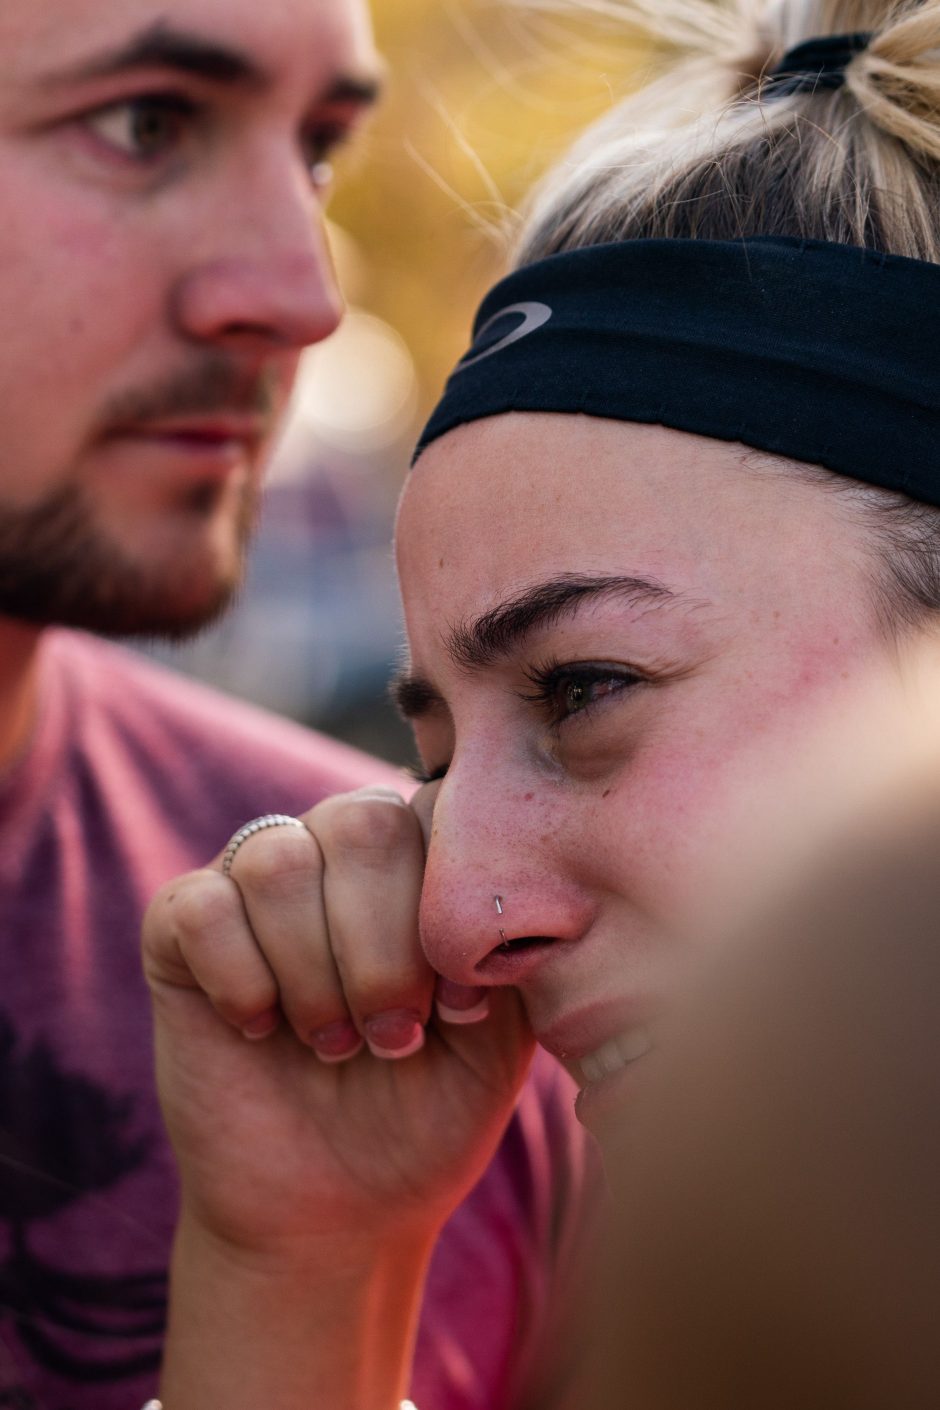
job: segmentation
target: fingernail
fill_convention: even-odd
[[[489,1003],[486,989],[474,986],[465,986],[440,978],[437,983],[435,995],[435,1005],[438,1016],[443,1022],[456,1025],[470,1025],[484,1020],[489,1015]]]
[[[324,1063],[333,1064],[345,1061],[356,1055],[363,1047],[363,1039],[352,1023],[347,1020],[342,1020],[324,1026],[313,1033],[310,1040],[318,1058]]]
[[[425,1032],[419,1017],[413,1011],[395,1010],[375,1015],[365,1020],[364,1025],[366,1041],[371,1052],[376,1057],[388,1059],[402,1059],[415,1053],[423,1047],[425,1040]]]
[[[242,1029],[242,1034],[248,1041],[261,1041],[275,1031],[279,1024],[280,1016],[278,1007],[273,1007],[249,1022]]]

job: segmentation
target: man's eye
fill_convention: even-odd
[[[334,171],[331,159],[342,145],[349,140],[351,130],[339,123],[322,123],[312,127],[302,135],[302,146],[312,185],[319,190],[325,190],[333,183]]]
[[[153,160],[165,155],[178,145],[194,115],[194,104],[179,96],[163,94],[133,98],[111,105],[85,118],[85,126],[99,139],[124,156],[140,161]]]

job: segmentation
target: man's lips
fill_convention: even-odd
[[[254,447],[270,433],[269,421],[253,415],[231,414],[181,418],[149,422],[118,424],[107,431],[107,439],[132,439],[155,442],[179,443],[210,448],[234,443]]]

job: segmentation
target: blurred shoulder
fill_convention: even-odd
[[[184,677],[123,647],[82,633],[54,629],[44,645],[47,687],[61,691],[67,700],[71,729],[86,750],[115,746],[145,769],[185,769],[192,780],[213,781],[259,797],[258,811],[263,811],[262,794],[282,808],[306,808],[328,794],[382,781],[407,791],[408,782],[400,771],[342,743]]]

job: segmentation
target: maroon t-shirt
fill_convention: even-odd
[[[359,753],[158,669],[119,648],[75,633],[47,632],[42,649],[40,714],[29,749],[0,782],[0,1410],[136,1410],[154,1391],[164,1315],[168,1253],[176,1206],[176,1176],[153,1090],[149,1003],[138,954],[138,920],[160,883],[211,858],[243,821],[270,811],[302,812],[329,793],[396,778],[389,769]],[[432,1267],[420,1333],[413,1392],[423,1410],[498,1410],[540,1372],[556,1289],[577,1234],[587,1151],[573,1118],[569,1080],[548,1058],[540,1060],[492,1167],[443,1233]]]

